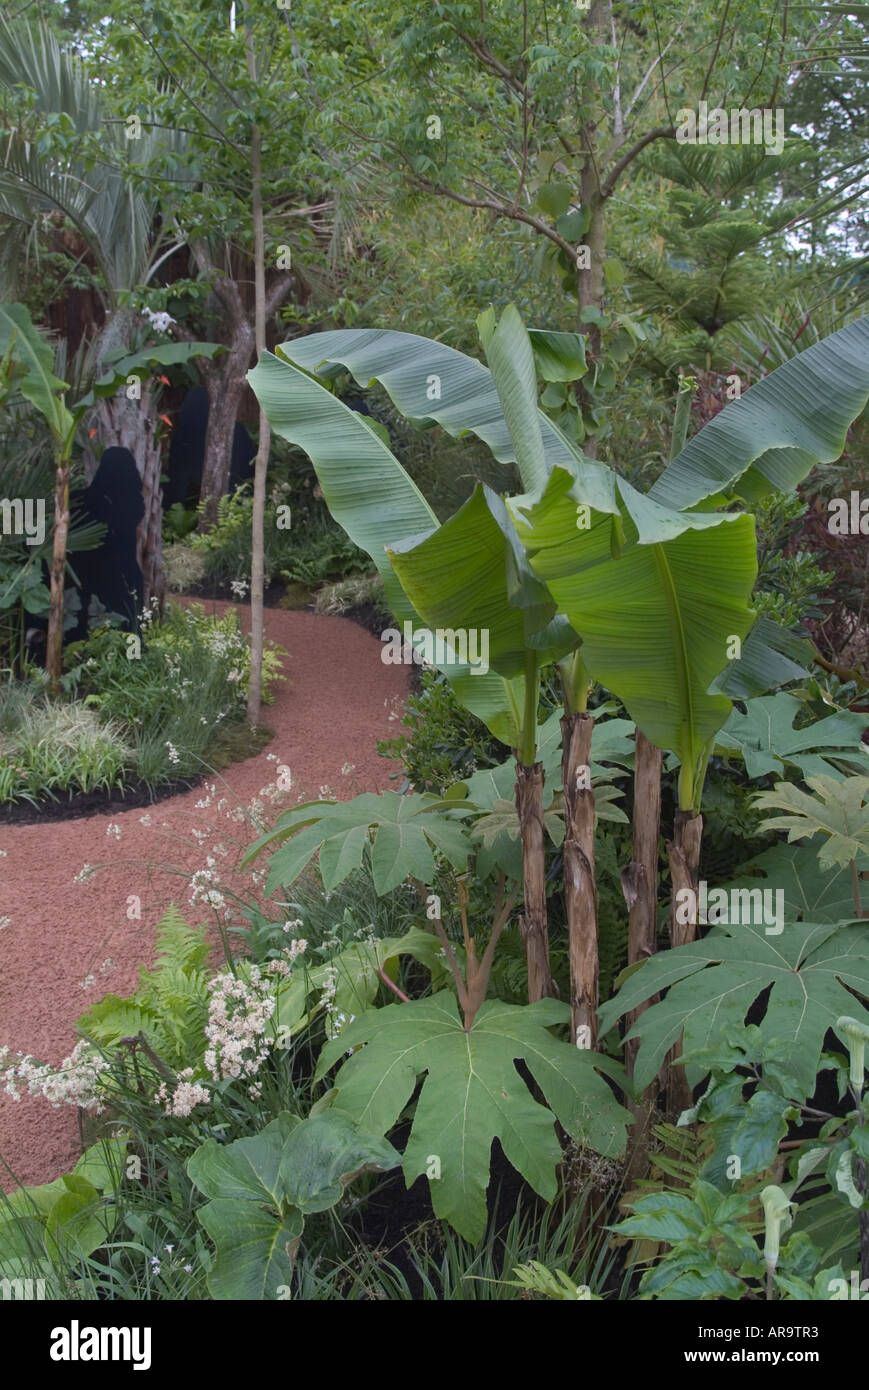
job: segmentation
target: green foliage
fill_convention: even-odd
[[[551,1201],[556,1192],[555,1170],[561,1153],[552,1122],[556,1117],[568,1134],[610,1157],[624,1152],[626,1115],[598,1070],[619,1079],[619,1069],[607,1059],[553,1039],[546,1029],[567,1019],[567,1007],[550,999],[522,1007],[491,1001],[483,1003],[469,1032],[464,1031],[453,994],[445,991],[426,1000],[369,1011],[323,1048],[316,1075],[323,1078],[348,1049],[354,1050],[335,1079],[336,1105],[367,1129],[385,1135],[396,1124],[424,1072],[425,1079],[402,1163],[407,1184],[426,1172],[435,1213],[473,1242],[482,1237],[486,1214],[485,1198],[492,1140],[498,1138],[509,1161],[544,1198]],[[532,1098],[514,1063],[524,1061],[553,1111],[548,1111]]]
[[[0,803],[26,800],[35,805],[45,797],[56,799],[58,793],[87,793],[100,790],[106,792],[123,785],[134,762],[134,751],[121,720],[102,716],[83,701],[52,703],[47,698],[42,682],[4,683],[0,687]]]
[[[667,988],[666,998],[645,1011],[627,1036],[641,1038],[634,1081],[641,1088],[653,1081],[670,1047],[683,1035],[686,1054],[719,1044],[733,1027],[741,1025],[751,1005],[771,986],[761,1029],[763,1041],[779,1040],[792,1054],[793,1074],[808,1095],[816,1074],[826,1031],[848,1008],[869,1019],[848,989],[869,997],[869,927],[855,923],[786,922],[781,935],[766,936],[763,927],[745,923],[715,926],[704,939],[651,957],[627,978],[616,996],[602,1006],[599,1017],[602,1036],[631,1009]]]
[[[204,928],[190,928],[174,905],[170,905],[155,929],[157,953],[154,969],[149,970],[140,965],[139,985],[133,995],[123,997],[107,994],[78,1020],[78,1031],[107,1050],[116,1048],[121,1038],[142,1036],[154,1052],[178,1069],[200,1061],[205,1047],[204,1027],[208,1012],[209,949]]]
[[[106,719],[117,721],[134,747],[136,774],[150,785],[201,773],[225,728],[244,719],[251,650],[241,631],[237,612],[230,610],[220,617],[205,614],[201,607],[168,604],[162,622],[150,621],[144,625],[141,654],[131,659],[127,633],[107,626],[94,631],[85,643],[71,644],[64,655],[68,669],[63,679],[65,690],[77,692]],[[270,684],[279,676],[281,648],[267,641],[263,661],[263,691],[266,704],[270,699]]]
[[[410,732],[378,743],[378,754],[401,761],[413,790],[441,795],[449,786],[468,777],[480,766],[489,766],[503,758],[504,746],[491,736],[481,721],[462,707],[450,685],[438,671],[423,670],[420,675],[421,692],[411,694],[405,702],[401,723]]]
[[[819,865],[817,854],[822,844],[820,837],[809,841],[805,846],[780,843],[733,869],[734,876],[724,884],[725,890],[761,888],[768,891],[783,893],[784,913],[786,921],[840,922],[854,914],[853,885],[848,867],[833,865],[823,869]],[[869,870],[869,857],[862,856],[857,865],[864,871]]]
[[[328,1109],[304,1120],[283,1111],[257,1134],[225,1146],[210,1138],[189,1158],[188,1176],[209,1200],[197,1214],[218,1252],[207,1279],[212,1296],[219,1300],[280,1298],[291,1282],[295,1255],[307,1215],[325,1211],[337,1203],[351,1180],[366,1168],[389,1170],[401,1162],[398,1153],[382,1139],[361,1133],[344,1116]]]
[[[379,794],[365,793],[347,802],[308,802],[279,816],[274,828],[261,837],[246,851],[245,864],[267,847],[289,839],[290,843],[276,850],[271,858],[267,892],[293,883],[319,849],[319,872],[327,891],[341,883],[369,855],[375,890],[384,895],[410,875],[430,884],[436,871],[432,848],[442,853],[457,870],[466,868],[471,845],[461,826],[439,814],[438,800],[435,796],[387,792]],[[369,841],[369,828],[376,827],[374,837]]]
[[[515,1267],[513,1273],[518,1277],[508,1282],[530,1293],[555,1301],[599,1300],[599,1296],[591,1293],[587,1286],[577,1285],[563,1269],[550,1270],[542,1262],[534,1260],[523,1266]]]
[[[807,776],[808,794],[792,783],[778,782],[773,790],[758,795],[755,803],[760,809],[777,811],[783,814],[768,817],[762,824],[761,829],[788,830],[788,843],[819,834],[823,836],[818,853],[820,867],[827,870],[837,864],[844,867],[869,851],[869,776],[853,776],[837,781],[831,776]]]
[[[264,514],[264,574],[266,583],[283,579],[312,586],[351,574],[367,566],[367,558],[334,523],[324,508],[310,503],[290,507],[289,496],[274,487]],[[189,545],[194,552],[204,558],[203,580],[215,585],[229,584],[233,581],[249,581],[251,570],[251,528],[253,499],[246,487],[219,499],[217,521],[207,532],[191,535]],[[286,525],[286,513],[281,507],[290,508],[290,525]]]
[[[640,1283],[639,1299],[707,1301],[717,1299],[737,1300],[760,1295],[767,1270],[755,1237],[759,1226],[757,1196],[739,1192],[724,1194],[705,1180],[695,1179],[688,1193],[660,1192],[639,1198],[633,1204],[634,1214],[613,1228],[619,1235],[664,1241],[670,1248],[664,1258],[645,1272]],[[773,1284],[780,1298],[819,1299],[829,1298],[828,1281],[842,1271],[835,1268],[818,1271],[819,1255],[804,1232],[792,1234],[780,1249]]]
[[[796,729],[794,725],[798,717],[805,714],[805,705],[792,694],[780,693],[748,701],[745,714],[734,709],[716,741],[717,749],[734,750],[743,757],[747,778],[756,779],[771,773],[783,776],[787,765],[798,768],[803,778],[819,776],[840,780],[846,775],[839,765],[859,770],[866,762],[862,736],[866,727],[865,718],[855,713],[840,711]]]
[[[64,1264],[79,1264],[106,1242],[116,1225],[118,1214],[113,1200],[127,1148],[127,1137],[103,1139],[86,1150],[71,1172],[41,1186],[19,1188],[10,1194],[0,1195],[0,1268],[5,1279],[44,1278],[48,1285],[47,1297],[62,1298],[70,1296],[64,1276]]]

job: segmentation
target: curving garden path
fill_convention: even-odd
[[[69,1054],[76,1041],[75,1020],[105,992],[127,993],[136,987],[139,963],[152,964],[155,923],[173,899],[191,922],[205,920],[208,909],[189,907],[189,883],[176,874],[202,868],[222,815],[223,839],[249,844],[256,832],[211,808],[197,807],[207,792],[199,787],[150,807],[60,822],[0,828],[0,1044],[55,1064]],[[233,805],[246,804],[275,779],[279,763],[290,767],[293,788],[284,804],[317,796],[325,783],[343,800],[361,791],[387,789],[396,764],[376,755],[376,740],[396,733],[395,716],[408,690],[408,668],[381,663],[377,639],[351,620],[269,608],[265,617],[266,635],[286,648],[285,682],[275,683],[275,704],[264,707],[263,720],[276,736],[259,754],[229,767],[217,779],[217,795]],[[0,1089],[0,1155],[23,1183],[43,1183],[70,1169],[80,1152],[76,1110],[25,1095],[16,1103]],[[75,879],[85,864],[109,865],[84,882]],[[141,919],[127,918],[131,894],[141,898]],[[206,611],[222,613],[229,604],[206,600]],[[245,631],[249,626],[250,608],[237,604]],[[0,1166],[0,1187],[8,1190],[15,1184]]]

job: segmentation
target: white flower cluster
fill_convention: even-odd
[[[277,1002],[271,992],[271,982],[264,978],[258,966],[252,964],[248,982],[225,972],[215,976],[208,985],[211,996],[205,1034],[209,1046],[204,1055],[205,1065],[215,1080],[255,1076],[268,1054],[269,1045],[265,1037],[267,1026]]]
[[[250,587],[249,581],[242,579],[232,580],[230,585],[233,596],[240,601],[244,599]]]
[[[163,1106],[164,1113],[180,1118],[188,1117],[194,1107],[210,1102],[210,1092],[201,1084],[190,1080],[194,1075],[192,1067],[178,1072],[177,1083],[171,1097],[165,1082],[160,1085],[155,1094],[155,1101]]]
[[[147,319],[155,330],[162,333],[168,333],[170,326],[176,322],[166,311],[155,311],[145,307],[141,311],[143,317]]]
[[[99,1091],[99,1077],[110,1065],[83,1039],[56,1068],[40,1063],[20,1052],[16,1054],[18,1060],[11,1065],[6,1065],[10,1054],[8,1049],[0,1047],[0,1079],[5,1085],[6,1092],[15,1102],[21,1099],[20,1087],[25,1086],[29,1095],[42,1097],[56,1108],[64,1104],[74,1105],[99,1114],[104,1108]]]

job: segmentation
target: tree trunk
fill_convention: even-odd
[[[586,713],[575,713],[562,717],[562,779],[565,808],[564,869],[564,891],[568,924],[571,989],[571,1040],[581,1047],[592,1048],[596,1045],[599,971],[598,952],[598,902],[595,878],[594,840],[594,796],[590,778],[591,746],[594,718]]]
[[[57,460],[55,480],[53,553],[50,588],[50,604],[46,651],[46,668],[50,681],[51,694],[57,696],[62,667],[63,613],[67,540],[69,528],[69,489],[70,469],[68,459],[62,458]]]
[[[671,877],[670,940],[673,948],[694,941],[697,936],[697,901],[699,885],[699,863],[703,821],[701,815],[692,811],[676,810],[673,839],[667,845]],[[674,1119],[694,1102],[692,1092],[683,1069],[672,1064],[681,1056],[681,1043],[677,1043],[668,1055],[665,1074],[667,1078],[668,1114]],[[688,889],[693,896],[679,903],[677,894]],[[685,920],[677,921],[677,911]]]
[[[670,932],[671,946],[676,947],[695,940],[697,936],[697,898],[699,886],[699,863],[703,821],[699,812],[676,810],[673,840],[667,844],[668,855],[671,874],[672,894],[670,913]],[[693,897],[683,904],[680,915],[686,920],[677,921],[677,892],[689,890]]]
[[[255,727],[260,719],[264,636],[263,596],[264,592],[264,519],[266,496],[266,481],[270,443],[270,426],[264,411],[260,409],[259,420],[260,434],[255,464],[252,521],[251,622],[251,650],[247,712],[248,723]],[[264,223],[262,191],[261,131],[258,124],[253,124],[251,138],[252,208],[253,218],[255,278],[255,341],[258,358],[266,349],[266,327]],[[256,58],[247,0],[245,0],[245,40],[248,74],[256,82]]]
[[[657,937],[658,852],[660,829],[662,753],[637,728],[635,738],[636,747],[632,836],[632,862],[621,874],[623,891],[629,911],[628,964],[632,965],[655,954]],[[629,1105],[635,1120],[631,1136],[627,1178],[631,1182],[642,1176],[647,1169],[649,1138],[656,1097],[648,1092]],[[639,1040],[633,1039],[625,1043],[625,1064],[629,1076],[633,1077]],[[627,1032],[655,999],[650,999],[628,1013],[626,1021]]]
[[[144,601],[147,606],[153,597],[162,605],[164,592],[162,538],[161,450],[156,438],[157,402],[146,375],[140,382],[140,396],[127,397],[127,386],[122,386],[114,396],[102,398],[97,402],[97,418],[100,443],[105,447],[115,446],[127,448],[133,454],[142,483],[145,514],[137,529],[137,558],[143,574]],[[97,355],[98,373],[103,374],[105,353],[118,346],[130,350],[133,331],[139,320],[134,312],[122,309],[116,312],[107,322],[101,335]],[[85,455],[85,475],[88,482],[92,481],[98,462],[94,451],[90,450]]]
[[[515,797],[521,835],[523,864],[524,910],[520,917],[520,931],[526,947],[529,1003],[555,994],[550,969],[545,883],[544,827],[542,798],[543,786],[543,766],[538,762],[528,766],[517,761]]]
[[[234,430],[255,340],[254,331],[246,317],[237,318],[230,314],[232,340],[228,352],[220,359],[221,365],[204,367],[203,374],[209,394],[209,410],[205,441],[200,497],[203,507],[198,526],[200,532],[210,530],[217,520],[218,501],[228,490]]]

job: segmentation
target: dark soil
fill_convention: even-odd
[[[104,791],[56,793],[56,799],[44,799],[35,805],[25,801],[8,802],[0,805],[0,824],[32,825],[45,822],[70,820],[149,806],[200,785],[203,779],[202,775],[175,780],[155,788],[140,780],[121,789],[115,787],[109,792]]]

